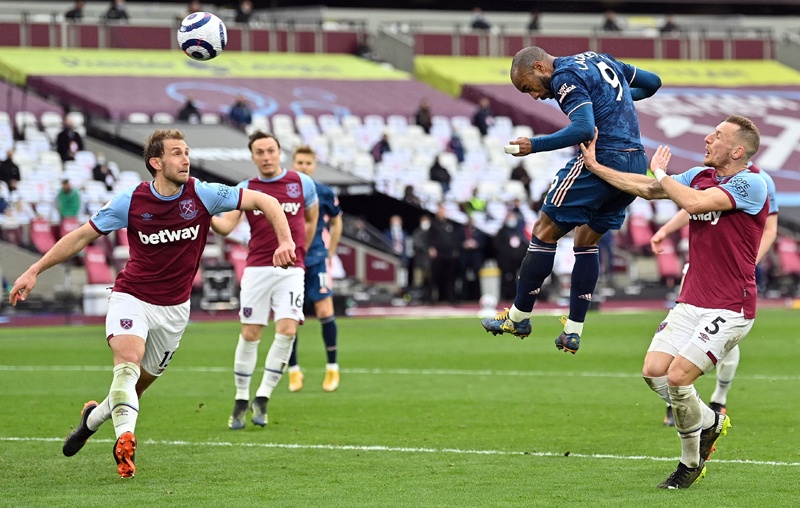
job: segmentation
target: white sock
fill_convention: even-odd
[[[740,352],[738,344],[717,364],[717,378],[716,387],[710,399],[711,402],[715,402],[724,405],[726,404],[727,395],[739,364],[740,356]]]
[[[296,365],[289,367],[289,371],[292,372],[302,371],[298,363],[297,365]]]
[[[240,333],[235,353],[234,364],[234,375],[236,390],[235,400],[249,400],[250,385],[253,373],[256,367],[258,351],[259,341],[246,341]]]
[[[326,370],[330,370],[338,372],[339,371],[339,367],[338,363],[327,363],[326,366]]]
[[[668,390],[672,403],[675,420],[675,426],[681,439],[681,462],[688,467],[693,468],[699,466],[700,457],[699,453],[700,437],[702,425],[702,417],[701,402],[695,393],[694,386],[669,386]]]
[[[139,402],[135,387],[140,375],[140,368],[132,362],[126,362],[115,366],[113,370],[114,378],[111,385],[108,398],[111,409],[111,417],[113,421],[117,438],[125,432],[134,432],[139,410]]]
[[[276,333],[272,344],[266,357],[264,374],[260,385],[256,393],[256,397],[270,397],[272,392],[279,382],[290,357],[294,339],[294,336],[285,335]]]
[[[509,310],[509,315],[508,313],[510,319],[515,322],[519,322],[530,317],[532,313],[530,312],[523,312],[519,310],[513,305]]]
[[[111,410],[109,398],[108,395],[89,415],[87,419],[87,426],[90,430],[95,431],[107,420],[111,419]]]
[[[580,322],[576,322],[568,319],[565,324],[564,328],[564,332],[569,333],[575,333],[581,336],[583,329],[584,323]]]
[[[667,380],[667,376],[653,377],[649,377],[643,376],[645,381],[651,389],[665,401],[667,405],[671,405],[671,401],[669,393]]]

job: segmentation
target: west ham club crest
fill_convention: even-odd
[[[286,183],[286,189],[287,195],[291,198],[295,199],[301,196],[301,187],[299,183]]]
[[[123,329],[127,330],[131,329],[133,324],[133,320],[128,318],[122,318],[124,319],[120,319],[120,325]]]
[[[190,220],[195,218],[198,212],[193,199],[188,199],[179,202],[180,216],[186,220]]]

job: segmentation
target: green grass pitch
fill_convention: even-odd
[[[97,507],[117,506],[502,507],[509,506],[654,507],[704,505],[735,507],[796,507],[800,464],[800,311],[763,309],[742,348],[742,361],[727,403],[734,428],[718,442],[705,479],[684,491],[665,491],[654,488],[676,467],[680,451],[676,432],[661,425],[665,405],[646,387],[639,374],[645,350],[665,311],[634,314],[591,313],[578,355],[559,353],[552,343],[562,327],[554,316],[534,317],[534,333],[526,340],[484,333],[477,318],[417,319],[338,318],[342,387],[332,394],[321,391],[325,360],[319,325],[314,319],[301,328],[300,359],[307,383],[300,393],[288,393],[286,375],[270,401],[268,426],[231,431],[225,426],[233,403],[232,357],[239,330],[237,322],[191,323],[166,374],[143,396],[137,430],[136,478],[120,480],[111,453],[114,436],[111,423],[106,423],[79,454],[68,459],[61,454],[62,439],[79,420],[79,412],[86,399],[103,400],[110,384],[110,356],[101,326],[77,327],[0,328],[0,506]],[[713,387],[713,374],[697,384],[706,400]],[[269,339],[261,342],[259,365],[263,365]]]

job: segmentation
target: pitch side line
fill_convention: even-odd
[[[605,454],[594,454],[543,452],[511,451],[495,450],[477,450],[450,448],[432,448],[394,447],[378,445],[367,446],[349,445],[302,444],[282,443],[244,443],[222,442],[202,442],[155,440],[141,440],[138,442],[149,445],[178,446],[199,446],[259,448],[306,450],[350,451],[403,453],[416,453],[470,455],[519,456],[546,457],[572,457],[585,459],[634,460],[662,462],[666,461],[673,462],[680,459],[676,457],[632,456]],[[735,459],[737,460],[713,459],[714,464],[738,464],[764,466],[791,467],[800,467],[800,462],[764,461]],[[0,442],[63,442],[63,438],[0,437]],[[113,439],[92,439],[91,443],[115,443]]]
[[[474,370],[444,369],[372,369],[350,368],[340,370],[345,374],[400,375],[423,375],[484,376],[533,377],[545,377],[560,376],[594,378],[641,378],[641,373],[607,372],[583,372],[558,371]],[[0,365],[0,371],[21,372],[68,372],[72,371],[85,372],[108,372],[112,371],[112,366],[46,366]],[[231,367],[183,367],[176,366],[168,368],[170,372],[214,373],[232,373]],[[795,381],[800,380],[800,375],[753,375],[739,374],[736,378],[753,380],[776,381]]]

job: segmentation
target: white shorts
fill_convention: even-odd
[[[274,314],[273,318],[276,322],[281,319],[292,319],[302,324],[304,320],[303,310],[305,287],[305,274],[303,268],[295,267],[286,268],[254,266],[245,268],[242,277],[240,295],[240,320],[242,324],[255,324],[267,326],[271,310]]]
[[[657,330],[647,352],[653,351],[667,353],[674,357],[679,354],[694,364],[705,373],[712,371],[720,360],[744,338],[753,326],[754,320],[745,318],[742,312],[719,309],[706,309],[679,302],[668,314]]]
[[[113,292],[109,298],[109,308],[106,319],[106,338],[118,335],[134,335],[142,338],[145,342],[145,351],[140,367],[153,376],[159,376],[164,372],[178,347],[188,322],[190,311],[190,302],[169,306],[159,306],[147,303],[125,293]]]

